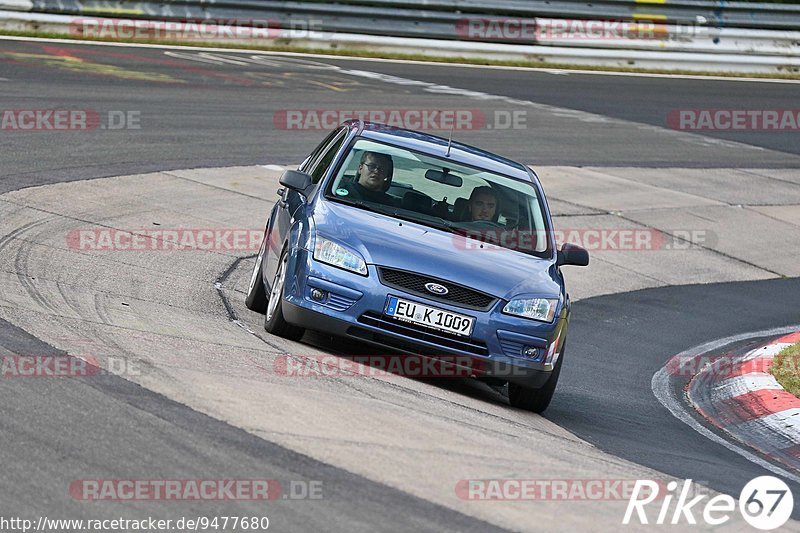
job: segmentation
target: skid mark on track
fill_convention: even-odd
[[[12,241],[17,241],[23,243],[17,250],[15,255],[14,266],[15,273],[21,285],[34,302],[51,311],[57,313],[59,309],[48,300],[29,276],[27,266],[31,251],[34,245],[31,242],[20,238],[53,220],[56,217],[51,217],[31,222],[20,227],[14,230],[0,240],[0,254],[4,251]]]

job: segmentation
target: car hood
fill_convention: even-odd
[[[560,289],[553,262],[503,248],[480,249],[477,241],[430,227],[350,206],[327,201],[318,201],[313,216],[317,234],[329,238],[358,251],[369,264],[390,267],[424,274],[447,281],[451,281],[505,299],[522,295],[545,297],[559,297]]]

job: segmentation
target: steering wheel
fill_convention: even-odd
[[[488,220],[474,220],[470,222],[471,226],[481,227],[485,227],[498,228],[507,229],[504,225],[494,221]]]

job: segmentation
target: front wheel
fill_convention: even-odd
[[[264,327],[267,332],[291,340],[298,340],[304,335],[304,328],[299,327],[288,323],[285,319],[282,310],[282,303],[284,295],[288,260],[288,253],[285,249],[280,257],[277,270],[272,285],[270,296],[266,306],[265,323]]]
[[[550,376],[546,382],[542,387],[537,389],[523,386],[509,382],[508,387],[508,395],[510,404],[515,407],[539,413],[545,412],[553,397],[559,377],[561,367],[564,356],[565,344],[563,344],[560,356]]]

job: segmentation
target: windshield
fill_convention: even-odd
[[[533,185],[487,171],[465,166],[424,154],[364,139],[358,139],[346,157],[337,174],[326,189],[326,198],[376,212],[458,234],[471,243],[478,241],[489,246],[499,246],[542,257],[549,256],[546,221],[537,191]]]

